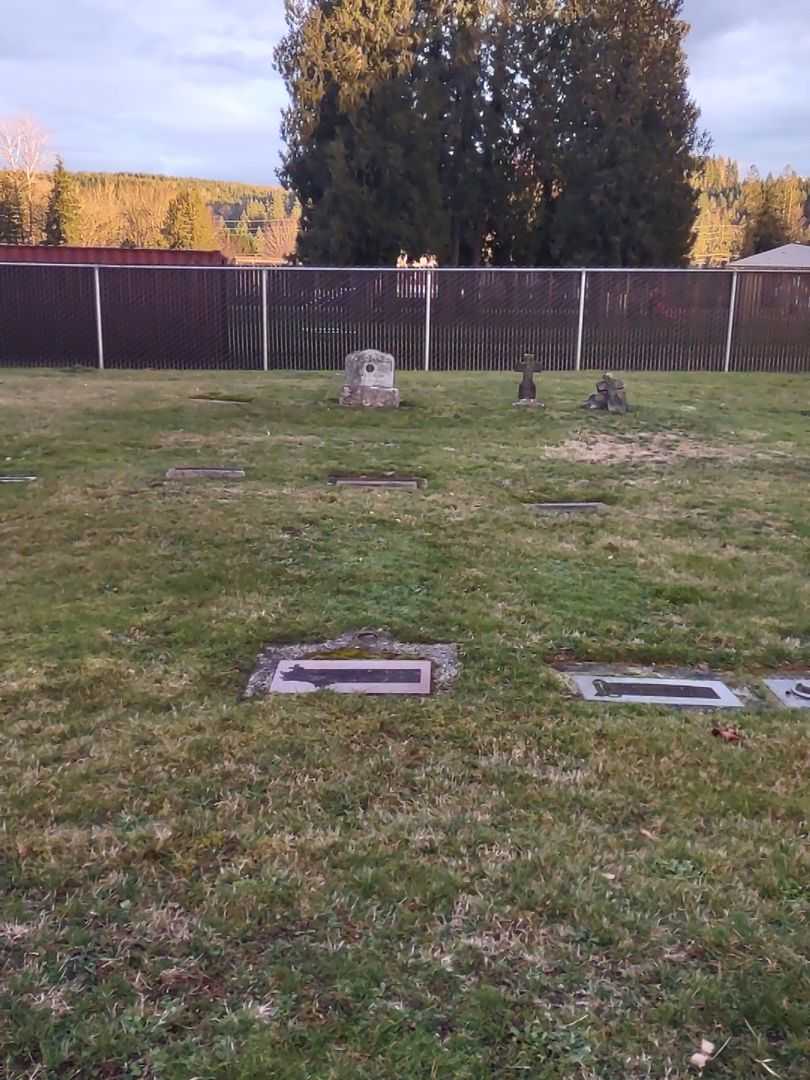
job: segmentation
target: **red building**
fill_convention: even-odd
[[[187,267],[217,267],[230,265],[230,261],[222,252],[216,251],[62,246],[0,245],[0,263],[71,264],[109,266],[146,266],[153,265]]]

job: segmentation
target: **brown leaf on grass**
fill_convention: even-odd
[[[712,729],[712,735],[720,739],[726,743],[741,743],[744,739],[744,735],[737,727],[723,727],[717,726]]]

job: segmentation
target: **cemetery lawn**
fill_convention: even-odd
[[[721,1052],[705,1066],[704,1077],[806,1079],[810,1072],[810,713],[763,708],[719,716],[663,708],[590,706],[571,697],[549,665],[580,661],[698,667],[749,681],[772,669],[810,670],[810,379],[806,376],[630,375],[631,416],[589,415],[578,408],[596,375],[540,375],[545,411],[511,409],[519,375],[401,375],[404,407],[394,413],[338,409],[339,374],[0,372],[0,473],[37,473],[36,484],[0,485],[3,670],[0,691],[0,1071],[7,1079],[148,1078],[155,1080],[320,1080],[530,1077],[534,1080],[677,1080],[698,1074],[688,1060],[706,1038]],[[385,627],[401,640],[459,643],[462,669],[453,693],[423,700],[319,695],[239,701],[257,652],[269,641],[317,641],[365,626]],[[338,491],[323,482],[330,470],[385,470],[424,474],[429,486],[421,492]],[[169,465],[245,465],[245,482],[163,483]],[[527,501],[601,499],[611,508],[605,516],[537,518]],[[718,717],[743,729],[741,745],[711,736]],[[222,405],[193,395],[250,399]]]

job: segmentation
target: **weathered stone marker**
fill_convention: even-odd
[[[596,392],[590,395],[583,404],[583,408],[591,410],[604,410],[614,413],[623,414],[629,412],[629,406],[626,399],[624,381],[615,378],[610,374],[606,373],[597,383]]]
[[[427,482],[421,477],[388,473],[337,474],[329,474],[328,483],[340,487],[363,488],[386,488],[415,490],[425,486]]]
[[[165,474],[166,480],[177,480],[205,478],[237,480],[245,478],[245,472],[243,468],[225,467],[172,467]]]
[[[533,503],[528,505],[536,512],[543,514],[565,514],[581,512],[588,513],[597,513],[607,511],[606,503],[596,501],[592,502],[582,501],[584,502],[561,502]]]
[[[514,406],[533,407],[542,407],[543,403],[537,401],[537,391],[533,376],[539,369],[539,365],[533,353],[525,353],[522,364],[516,369],[522,371],[523,376],[518,389],[518,398],[513,404]]]
[[[0,483],[23,483],[36,481],[37,477],[33,475],[0,475]]]
[[[394,384],[395,361],[392,355],[369,349],[348,354],[345,360],[345,373],[344,384],[340,398],[340,404],[346,406],[397,408],[400,403],[399,391]]]

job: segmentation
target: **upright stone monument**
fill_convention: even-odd
[[[394,384],[395,361],[394,356],[370,349],[350,353],[345,359],[345,379],[340,398],[340,405],[351,406],[398,408],[400,403],[399,391]]]

